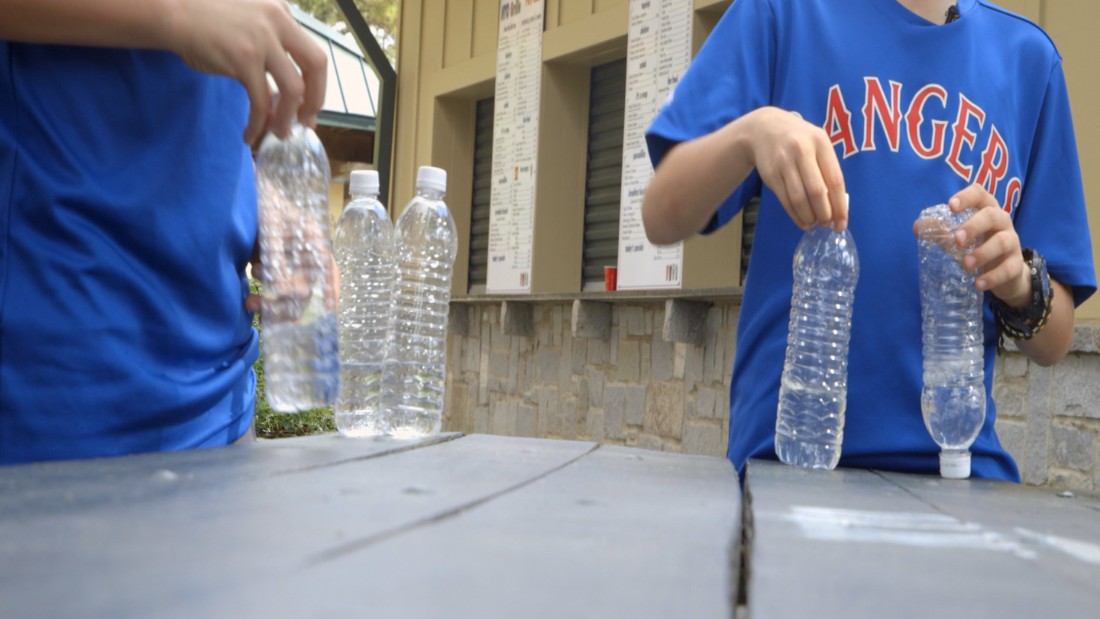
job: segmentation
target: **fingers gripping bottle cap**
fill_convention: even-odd
[[[350,193],[358,195],[377,195],[379,192],[379,179],[378,172],[373,170],[356,170],[351,173],[350,186]]]
[[[969,451],[945,451],[940,452],[940,466],[941,476],[946,479],[966,479],[970,477],[971,469],[971,455]]]
[[[445,170],[430,166],[421,166],[418,170],[416,185],[419,188],[426,188],[446,193],[447,174]]]

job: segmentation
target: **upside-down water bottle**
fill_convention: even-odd
[[[330,172],[327,156],[320,141],[312,129],[295,123],[286,139],[282,141],[270,133],[262,142],[256,159],[256,169],[260,251],[263,284],[261,321],[266,397],[271,407],[278,412],[295,412],[331,405],[337,393],[339,374],[334,276],[330,245],[327,201]]]
[[[963,247],[957,246],[954,236],[956,229],[973,214],[973,209],[955,213],[945,203],[923,209],[917,223],[919,239],[918,248],[922,310],[923,382],[921,405],[924,422],[931,436],[940,448],[940,471],[943,478],[964,479],[970,476],[970,447],[984,423],[986,402],[984,376],[984,340],[982,294],[975,286],[975,275],[964,270],[961,265],[962,258],[976,246],[976,239]]]
[[[396,313],[383,374],[383,404],[389,423],[388,433],[399,438],[412,438],[438,433],[441,427],[446,371],[446,343],[452,270],[457,251],[457,235],[453,219],[443,200],[446,188],[446,171],[423,165],[417,175],[416,194],[399,217],[396,225],[398,280],[394,303]]]
[[[841,455],[847,389],[847,365],[854,289],[859,275],[859,258],[850,231],[838,232],[830,227],[816,225],[806,231],[796,250],[793,262],[793,286],[787,346],[779,393],[775,442],[776,454],[783,463],[803,468],[834,469]]]
[[[350,184],[351,201],[345,208],[337,224],[333,240],[333,249],[340,272],[339,345],[341,365],[340,391],[334,408],[336,429],[343,435],[357,437],[382,435],[386,430],[381,400],[383,364],[393,317],[392,303],[396,276],[394,228],[384,207],[378,199],[379,183],[378,172],[371,170],[356,170],[351,173]]]

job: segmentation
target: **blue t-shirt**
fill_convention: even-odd
[[[244,270],[256,237],[255,191],[250,150],[241,142],[248,109],[247,94],[236,81],[195,72],[170,53],[20,44],[0,41],[0,463],[86,457],[222,445],[238,440],[252,422],[255,380],[251,367],[258,354],[258,337],[242,304],[248,290]]]
[[[829,133],[840,160],[850,198],[850,228],[860,256],[860,278],[854,295],[846,417],[841,466],[938,473],[938,450],[921,420],[921,322],[916,239],[911,228],[921,209],[942,202],[972,182],[982,183],[1011,214],[1022,245],[1045,255],[1051,276],[1071,288],[1078,305],[1095,291],[1096,284],[1076,145],[1060,56],[1046,34],[1035,24],[983,1],[960,1],[961,19],[950,24],[931,24],[893,0],[737,0],[723,17],[646,134],[655,166],[673,145],[710,133],[749,111],[769,105],[797,112]],[[802,234],[755,172],[721,206],[708,227],[710,231],[728,222],[754,195],[762,198],[740,316],[730,398],[731,413],[728,455],[739,470],[749,457],[774,458],[775,417],[789,320],[793,252]],[[1019,480],[1018,468],[995,436],[992,385],[997,333],[987,294],[984,305],[987,418],[971,450],[973,476]]]

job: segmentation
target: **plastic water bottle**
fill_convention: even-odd
[[[330,172],[328,159],[320,140],[310,128],[295,124],[285,141],[269,134],[261,144],[256,161],[260,251],[263,268],[262,338],[267,401],[278,412],[294,412],[332,405],[337,392],[339,379],[335,291],[329,234],[329,218],[327,206]]]
[[[850,231],[838,232],[829,227],[815,226],[807,230],[797,247],[793,262],[793,289],[786,355],[781,381],[777,414],[775,449],[780,461],[801,468],[834,469],[841,453],[847,390],[847,363],[854,289],[859,275],[859,259]]]
[[[340,272],[339,344],[340,354],[340,389],[334,409],[336,429],[344,436],[358,437],[382,435],[386,430],[381,400],[382,386],[382,369],[393,317],[392,303],[396,276],[394,228],[384,207],[378,199],[379,189],[378,172],[371,170],[356,170],[351,173],[350,190],[352,198],[339,219],[333,239],[333,249]]]
[[[383,375],[383,405],[389,418],[389,434],[399,438],[411,438],[438,433],[441,426],[446,370],[446,341],[453,264],[457,253],[457,235],[454,222],[445,203],[446,171],[424,165],[418,171],[415,196],[400,215],[396,225],[398,256],[398,281],[394,304],[396,313]]]
[[[923,384],[921,405],[924,422],[933,439],[941,449],[940,470],[943,478],[964,479],[970,476],[970,454],[968,449],[977,436],[984,422],[986,402],[984,375],[984,340],[982,294],[975,286],[975,275],[964,270],[961,265],[962,257],[977,245],[975,240],[961,248],[954,241],[955,230],[973,214],[972,209],[955,214],[947,205],[941,204],[923,210],[918,220],[920,284],[922,306]]]

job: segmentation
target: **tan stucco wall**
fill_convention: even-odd
[[[1095,0],[1043,0],[1042,5],[1042,17],[1040,22],[1052,37],[1062,54],[1071,100],[1085,189],[1086,200],[1089,207],[1090,228],[1093,240],[1094,265],[1100,255],[1100,118],[1093,111],[1100,98],[1100,72],[1094,63],[1100,50],[1100,3]],[[1077,311],[1080,318],[1100,318],[1100,298],[1095,296]]]

